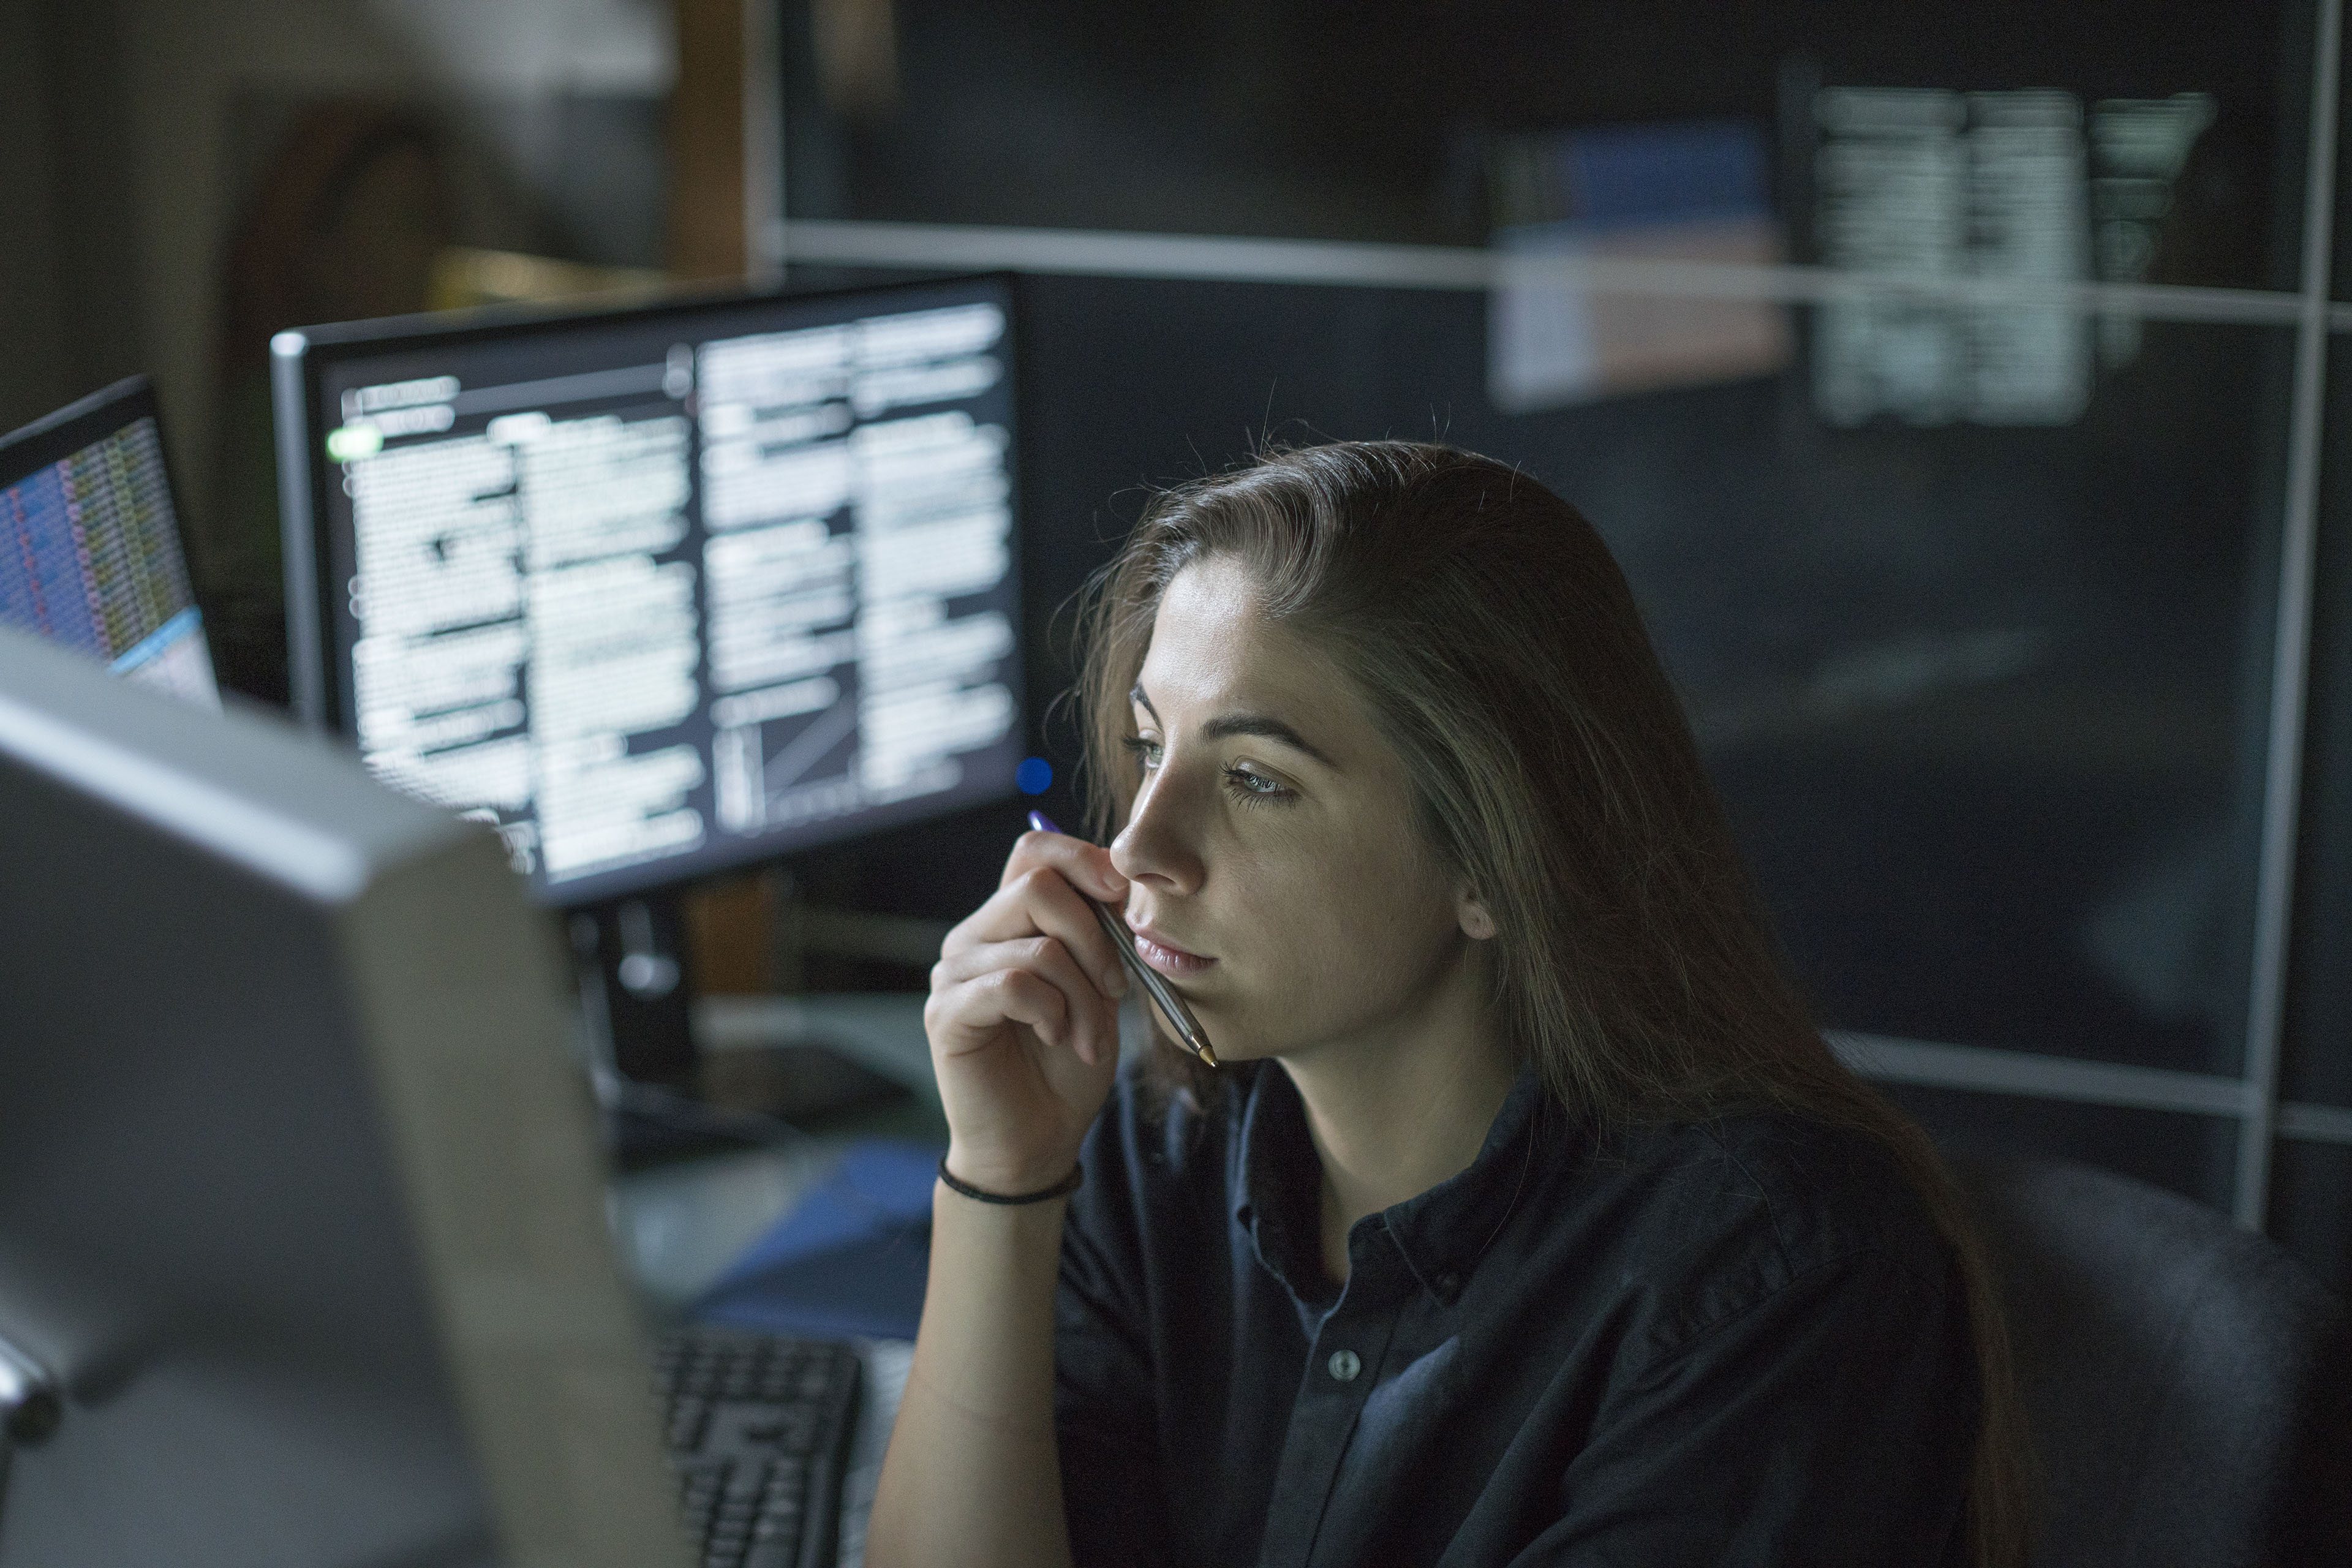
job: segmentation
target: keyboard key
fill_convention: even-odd
[[[681,1516],[705,1568],[797,1568],[806,1551],[829,1559],[837,1531],[840,1477],[861,1370],[848,1347],[714,1329],[673,1334],[655,1361],[672,1462],[679,1472]]]

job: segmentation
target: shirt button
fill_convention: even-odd
[[[1360,1358],[1353,1351],[1343,1349],[1331,1353],[1327,1364],[1328,1373],[1334,1380],[1343,1383],[1351,1382],[1359,1373],[1361,1367]]]

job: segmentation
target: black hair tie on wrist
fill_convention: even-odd
[[[1067,1177],[1050,1187],[1027,1194],[1010,1195],[992,1193],[970,1184],[950,1173],[944,1153],[939,1162],[938,1172],[940,1178],[954,1192],[977,1201],[1002,1205],[1019,1205],[1051,1200],[1075,1192],[1082,1184],[1083,1166],[1075,1166]]]

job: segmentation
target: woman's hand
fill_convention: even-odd
[[[959,1179],[991,1192],[1014,1194],[1041,1190],[1066,1177],[1112,1081],[1118,1058],[1118,1002],[1128,984],[1118,953],[1077,889],[1117,910],[1124,905],[1128,886],[1104,849],[1060,834],[1032,831],[1016,841],[995,895],[949,933],[932,976],[924,1018],[950,1136],[948,1167]]]

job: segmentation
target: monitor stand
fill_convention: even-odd
[[[682,945],[682,920],[677,898],[671,894],[647,894],[584,908],[572,915],[570,931],[588,1025],[603,1064],[630,1081],[684,1089],[692,1085],[697,1063]]]
[[[569,929],[586,1032],[592,1079],[609,1148],[625,1168],[717,1149],[769,1143],[796,1136],[793,1128],[772,1118],[709,1106],[693,1097],[698,1068],[682,943],[683,923],[677,896],[653,893],[583,908],[571,915]]]

